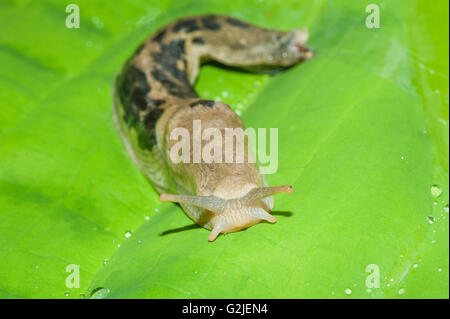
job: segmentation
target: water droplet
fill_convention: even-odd
[[[98,287],[92,291],[90,295],[90,299],[103,299],[107,297],[107,296],[110,292],[111,291],[107,288],[102,287]]]
[[[404,160],[406,158],[403,156],[401,156],[401,160]]]
[[[429,224],[434,224],[436,220],[435,217],[431,216],[428,216],[427,219]]]
[[[95,16],[91,18],[91,20],[94,25],[98,28],[100,29],[103,28],[103,23],[100,19],[99,17]]]
[[[198,274],[197,270],[196,272],[195,270],[194,274]]]
[[[431,186],[431,193],[433,197],[438,198],[442,193],[442,189],[439,185],[435,184]]]
[[[443,208],[446,213],[449,213],[449,204],[446,204]]]
[[[130,238],[132,236],[132,232],[131,231],[127,231],[125,234],[126,239],[127,238]]]
[[[399,295],[403,295],[405,293],[405,289],[404,288],[400,288],[402,289],[399,289],[398,293]]]
[[[68,297],[69,297],[70,293],[69,295],[69,291],[65,291],[65,296]]]
[[[145,220],[149,220],[151,218],[149,216],[145,216]]]
[[[103,262],[103,265],[106,265],[108,262],[107,258],[105,258]]]
[[[117,244],[117,246],[119,249],[121,245],[119,244]]]
[[[438,272],[442,272],[442,268],[438,268],[437,270]]]
[[[392,278],[391,277],[390,282],[394,282],[394,278]]]
[[[436,243],[436,240],[432,240],[431,243],[434,244]]]
[[[415,269],[418,268],[418,264],[416,263],[414,264],[413,265],[414,270]]]
[[[350,288],[346,288],[348,289],[345,289],[345,294],[347,295],[351,295],[352,294],[352,290]]]

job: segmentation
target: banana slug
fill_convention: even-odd
[[[170,149],[177,142],[169,138],[174,128],[186,128],[192,139],[187,143],[192,144],[193,120],[201,120],[202,129],[217,128],[222,131],[226,128],[244,128],[242,120],[229,106],[219,101],[205,100],[198,96],[193,87],[202,62],[212,60],[224,65],[242,68],[256,68],[270,70],[289,67],[311,57],[313,53],[305,46],[308,35],[305,29],[284,32],[260,28],[229,16],[205,15],[180,19],[162,28],[145,40],[121,69],[113,85],[113,120],[125,147],[132,160],[160,194],[159,200],[179,203],[188,217],[204,228],[211,230],[208,240],[213,242],[219,234],[238,231],[256,224],[263,220],[273,223],[277,220],[270,213],[274,204],[272,195],[279,193],[289,193],[293,191],[291,186],[268,187],[266,180],[259,172],[257,164],[248,162],[238,163],[201,162],[175,163],[171,160]],[[244,158],[249,159],[246,151]]]

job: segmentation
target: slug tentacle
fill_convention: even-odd
[[[257,219],[265,220],[271,223],[275,223],[276,222],[276,218],[272,215],[271,215],[264,210],[260,208],[255,208],[252,213],[252,216]]]
[[[273,187],[265,187],[255,188],[250,191],[241,199],[243,203],[247,204],[251,203],[256,200],[261,199],[265,197],[281,193],[290,193],[294,192],[292,186],[277,186]]]
[[[220,223],[216,223],[214,227],[210,233],[210,235],[208,237],[208,241],[212,242],[213,241],[217,238],[218,235],[222,232],[225,227],[223,222],[218,222]]]
[[[274,223],[276,218],[268,213],[273,209],[273,194],[293,192],[291,186],[268,187],[255,162],[249,160],[251,156],[246,149],[235,162],[219,161],[194,161],[194,151],[187,155],[189,162],[174,162],[171,158],[171,149],[176,143],[188,149],[193,145],[194,123],[201,122],[202,133],[209,129],[218,129],[220,133],[230,129],[245,129],[242,120],[229,106],[219,101],[206,100],[198,96],[193,86],[198,76],[200,66],[204,61],[212,60],[228,66],[254,70],[281,70],[313,57],[313,52],[305,45],[309,35],[306,29],[296,29],[288,31],[271,30],[255,26],[232,17],[216,15],[205,15],[180,19],[163,27],[144,41],[122,68],[116,79],[113,89],[113,118],[127,151],[134,162],[160,194],[159,200],[180,203],[186,214],[199,225],[211,230],[208,240],[212,241],[221,233],[228,233],[249,227],[263,220]],[[179,142],[171,138],[171,134],[175,130],[183,130],[188,133],[188,139]],[[216,145],[215,139],[208,142],[211,150],[222,149],[222,145]],[[234,149],[233,158],[237,159],[237,153]],[[246,136],[243,145],[249,142]]]
[[[215,196],[194,196],[184,195],[166,194],[162,194],[158,197],[160,201],[168,201],[188,204],[203,208],[216,213],[221,213],[225,206],[226,200],[219,198]]]

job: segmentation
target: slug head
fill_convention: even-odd
[[[215,196],[196,196],[165,194],[160,194],[159,201],[168,201],[188,204],[203,208],[212,212],[213,216],[211,222],[212,230],[208,238],[209,241],[214,241],[220,233],[229,233],[238,231],[247,228],[265,220],[271,223],[276,223],[276,218],[269,214],[270,209],[264,201],[263,198],[280,193],[289,193],[293,192],[292,186],[280,186],[276,187],[261,187],[251,189],[247,194],[242,197],[234,199],[226,199]]]
[[[304,28],[305,29],[295,29],[284,33],[281,40],[282,56],[280,60],[282,64],[288,64],[295,63],[309,59],[313,56],[313,52],[305,45],[309,37],[308,31]]]

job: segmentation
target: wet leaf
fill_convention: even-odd
[[[440,0],[431,6],[425,1],[387,1],[380,4],[380,29],[367,29],[365,2],[333,1],[97,1],[80,1],[81,29],[66,29],[65,3],[54,1],[3,1],[0,5],[0,112],[0,298],[75,298],[95,296],[118,298],[448,298],[448,3]],[[263,223],[241,232],[219,237],[213,244],[207,241],[208,231],[193,225],[178,206],[158,203],[156,193],[127,157],[111,121],[111,84],[121,65],[148,35],[162,25],[181,16],[211,12],[228,14],[265,27],[284,29],[309,27],[310,43],[316,54],[314,59],[275,76],[248,74],[205,65],[195,89],[204,97],[221,99],[240,112],[247,127],[279,128],[278,173],[267,176],[271,185],[292,184],[296,192],[275,197],[276,224]],[[66,287],[67,265],[80,265],[80,288]],[[380,288],[368,288],[365,281],[379,270]],[[434,196],[433,184],[441,188],[441,195]]]

